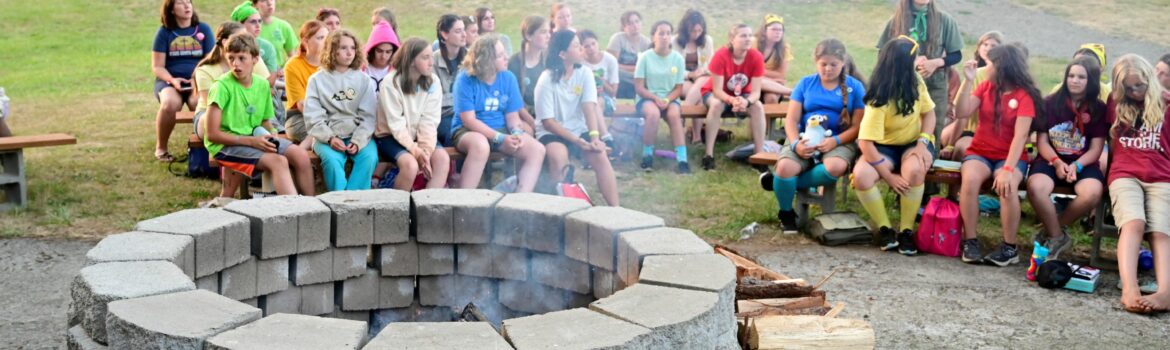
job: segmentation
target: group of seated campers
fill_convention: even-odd
[[[164,0],[154,51],[155,92],[159,99],[157,159],[171,160],[167,145],[176,114],[184,105],[196,106],[196,131],[215,161],[238,174],[223,177],[223,196],[230,196],[256,169],[271,173],[278,194],[314,194],[309,150],[320,158],[326,190],[359,190],[377,185],[391,164],[398,169],[392,188],[477,188],[493,151],[514,158],[517,192],[533,191],[543,173],[553,184],[562,180],[575,157],[595,170],[598,185],[607,205],[619,206],[616,180],[608,153],[615,146],[603,116],[612,115],[618,98],[634,98],[636,110],[644,119],[641,168],[653,169],[658,120],[667,121],[678,173],[690,173],[685,139],[704,144],[703,169],[714,169],[714,145],[722,116],[728,113],[747,117],[755,152],[763,152],[766,125],[763,104],[790,99],[784,125],[785,142],[774,169],[760,178],[779,203],[778,219],[785,231],[796,231],[795,192],[833,184],[848,174],[861,205],[877,225],[882,249],[916,255],[914,219],[928,191],[925,178],[936,158],[961,161],[959,200],[963,222],[962,262],[1007,265],[1019,262],[1020,182],[1045,229],[1036,238],[1056,260],[1073,242],[1064,228],[1091,212],[1108,188],[1120,237],[1118,256],[1125,310],[1140,314],[1170,310],[1170,135],[1163,130],[1170,94],[1170,54],[1153,65],[1138,55],[1121,56],[1107,75],[1105,49],[1100,43],[1081,46],[1063,72],[1063,81],[1043,98],[1029,70],[1027,49],[992,31],[979,38],[974,59],[962,63],[963,41],[955,20],[929,0],[898,0],[893,15],[879,36],[877,65],[867,80],[840,40],[826,39],[817,44],[812,58],[816,72],[789,86],[786,76],[792,57],[782,16],[766,15],[758,29],[740,23],[729,28],[726,46],[716,46],[701,12],[688,9],[677,27],[667,21],[655,22],[644,36],[641,15],[631,10],[620,15],[621,29],[602,52],[596,32],[574,28],[569,5],[554,4],[548,17],[530,16],[522,19],[520,46],[496,32],[494,12],[483,7],[472,16],[444,15],[438,19],[434,43],[420,38],[398,39],[395,15],[387,8],[374,10],[372,31],[365,42],[343,27],[339,11],[325,8],[294,32],[289,23],[275,16],[275,0],[246,0],[214,31],[198,19],[190,0]],[[1003,242],[985,256],[976,237],[980,191],[988,180],[1000,202]],[[1159,292],[1142,297],[1137,282],[1138,253],[1143,240],[1149,240],[1155,256]],[[898,195],[901,222],[895,228],[888,218],[879,180]],[[1049,197],[1057,186],[1071,187],[1077,196],[1059,213]],[[706,105],[708,115],[685,128],[681,117],[682,105]],[[443,147],[453,147],[464,158],[455,163]],[[1024,148],[1032,139],[1037,148],[1034,160]]]

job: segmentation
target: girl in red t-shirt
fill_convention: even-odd
[[[750,129],[756,153],[762,152],[765,138],[765,127],[764,110],[760,100],[762,93],[762,81],[765,71],[763,57],[758,51],[751,48],[752,28],[744,24],[737,24],[729,33],[729,45],[716,51],[708,66],[711,77],[701,90],[704,102],[708,107],[706,119],[706,148],[702,163],[704,170],[713,170],[715,166],[713,155],[715,141],[723,114],[727,112],[746,114],[750,116]]]
[[[1106,111],[1108,120],[1114,122],[1110,129],[1112,158],[1107,179],[1115,221],[1120,229],[1117,253],[1122,292],[1121,301],[1126,311],[1137,313],[1164,312],[1170,310],[1170,245],[1170,187],[1170,131],[1164,121],[1168,112],[1165,101],[1161,98],[1163,89],[1156,79],[1153,66],[1137,55],[1126,55],[1119,59],[1113,70],[1113,81],[1118,85],[1111,94]],[[1142,297],[1137,279],[1137,262],[1143,236],[1149,239],[1154,256],[1158,288],[1156,294]]]
[[[1015,45],[1002,45],[991,50],[988,54],[989,61],[986,66],[987,80],[972,91],[971,85],[965,85],[960,93],[957,114],[961,126],[973,112],[978,111],[979,124],[971,145],[967,150],[961,168],[960,208],[964,224],[965,239],[962,243],[962,261],[969,263],[989,262],[1002,267],[1018,262],[1017,234],[1020,216],[1020,201],[1017,192],[1027,168],[1027,154],[1023,151],[1033,120],[1041,110],[1039,92],[1028,69],[1027,57],[1022,48]],[[985,181],[993,177],[993,189],[1000,199],[1004,242],[991,254],[983,257],[977,237],[977,221],[979,217],[978,197]],[[966,80],[971,81],[976,78],[977,62],[972,60],[963,65]]]

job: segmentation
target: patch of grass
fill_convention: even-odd
[[[1170,4],[1170,0],[1076,0],[1054,1],[1016,0],[1019,5],[1061,17],[1073,23],[1116,36],[1126,36],[1166,45],[1170,44],[1170,28],[1165,25],[1164,11]]]

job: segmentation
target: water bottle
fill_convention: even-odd
[[[0,87],[0,120],[9,116],[9,103],[10,99],[6,95],[5,89],[2,87]]]
[[[739,240],[744,240],[748,239],[758,231],[759,227],[758,222],[753,222],[741,229],[740,234]]]
[[[1151,251],[1146,249],[1141,249],[1139,256],[1138,263],[1138,267],[1140,271],[1147,271],[1153,269],[1154,265],[1153,258]]]
[[[1034,241],[1034,246],[1029,268],[1026,273],[1026,277],[1028,281],[1036,281],[1036,276],[1039,266],[1045,261],[1047,256],[1049,253],[1049,249]]]
[[[510,193],[515,192],[516,188],[518,184],[518,180],[517,176],[513,175],[496,185],[492,190],[503,193]]]

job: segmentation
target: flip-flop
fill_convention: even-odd
[[[165,152],[160,154],[155,153],[155,158],[160,162],[173,162],[175,159],[173,155],[172,156],[169,152]]]

